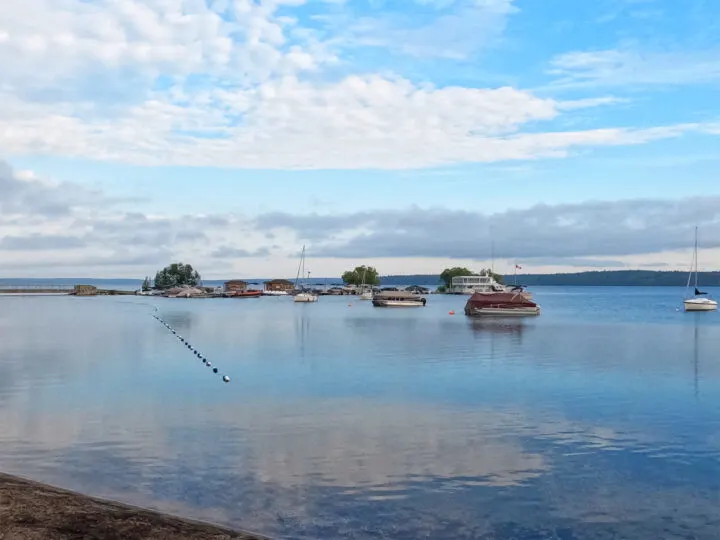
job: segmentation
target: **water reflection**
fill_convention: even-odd
[[[712,353],[720,347],[719,327],[697,318],[696,324],[572,324],[554,319],[475,321],[447,315],[446,306],[390,312],[328,300],[300,310],[290,302],[167,302],[163,318],[188,328],[188,337],[234,375],[231,385],[223,385],[138,307],[109,304],[100,298],[81,302],[65,299],[0,301],[0,337],[6,348],[0,359],[0,468],[73,488],[289,538],[520,538],[666,538],[692,531],[696,538],[714,538],[719,526],[716,508],[720,495],[720,364]]]

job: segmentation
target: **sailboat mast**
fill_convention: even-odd
[[[694,285],[697,290],[698,284],[698,229],[696,225],[695,230],[695,245],[694,250],[695,272],[695,281]]]
[[[297,291],[299,282],[300,281],[301,271],[304,272],[304,261],[305,247],[304,244],[301,252],[301,256],[296,277],[295,284],[295,288]]]

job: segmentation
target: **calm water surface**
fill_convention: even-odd
[[[0,469],[65,487],[285,538],[422,539],[716,539],[720,537],[720,315],[679,313],[682,289],[658,288],[534,288],[544,312],[532,320],[472,321],[461,315],[464,297],[431,296],[425,309],[381,310],[355,299],[323,298],[315,305],[294,305],[289,299],[191,300],[0,296]],[[151,317],[152,306],[221,370],[216,376]]]

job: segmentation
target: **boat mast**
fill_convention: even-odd
[[[696,225],[695,230],[695,244],[694,251],[695,271],[695,289],[697,289],[698,285],[698,228]]]
[[[300,280],[301,272],[302,270],[304,273],[304,262],[305,246],[304,244],[301,252],[301,256],[298,268],[298,270],[295,282],[295,287],[296,291],[298,289],[298,285]]]

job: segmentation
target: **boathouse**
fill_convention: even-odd
[[[264,287],[265,291],[282,292],[289,292],[294,290],[294,285],[291,281],[284,279],[275,279],[264,282]]]
[[[224,283],[224,289],[225,293],[232,293],[243,292],[247,291],[248,287],[248,283],[242,280],[231,280]]]

